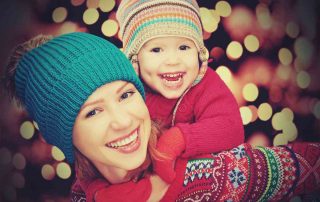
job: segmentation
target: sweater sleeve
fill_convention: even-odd
[[[176,179],[171,185],[161,202],[182,201],[281,201],[290,201],[294,196],[319,193],[320,189],[320,161],[319,157],[320,153],[320,142],[309,143],[303,142],[298,143],[296,142],[286,146],[272,147],[257,147],[253,148],[248,144],[243,144],[229,151],[213,154],[196,156],[191,159],[178,159],[175,169],[177,175]]]
[[[202,81],[196,86],[193,88],[198,88],[196,96],[191,96],[198,98],[194,100],[194,123],[179,123],[175,125],[179,127],[183,134],[185,139],[186,147],[183,157],[188,157],[203,153],[212,153],[230,149],[235,147],[244,142],[244,131],[238,105],[232,93],[216,73],[213,69],[208,69],[206,74]]]

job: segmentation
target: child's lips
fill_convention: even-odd
[[[183,77],[185,73],[181,72],[176,72],[178,73],[170,73],[160,74],[160,77],[163,82],[163,85],[168,88],[178,88],[182,86],[183,82]]]

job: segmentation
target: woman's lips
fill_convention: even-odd
[[[126,153],[130,153],[136,151],[139,147],[141,143],[140,139],[139,130],[138,128],[137,128],[128,135],[124,137],[118,139],[106,144],[107,147],[118,150],[119,152]]]

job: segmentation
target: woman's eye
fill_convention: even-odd
[[[129,91],[124,93],[120,96],[120,101],[124,100],[132,96],[135,92],[133,91]]]
[[[181,50],[185,50],[190,49],[190,47],[186,45],[182,45],[178,48]]]
[[[156,52],[157,53],[161,51],[161,49],[159,48],[153,48],[152,47],[151,52]]]
[[[98,112],[98,110],[94,109],[96,110],[93,110],[89,112],[86,114],[86,118],[89,118],[96,115]]]

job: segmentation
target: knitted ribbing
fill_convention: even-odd
[[[139,0],[141,1],[133,0],[122,0],[117,11],[117,17],[120,27],[120,37],[122,37],[124,53],[130,58],[138,53],[141,47],[149,40],[157,37],[174,36],[185,37],[193,40],[198,49],[200,60],[205,62],[208,58],[207,51],[204,45],[202,33],[202,27],[198,3],[194,0]]]
[[[74,162],[74,153],[72,141],[72,131],[75,120],[81,107],[88,97],[99,87],[107,83],[118,80],[123,80],[133,83],[144,98],[144,91],[141,83],[134,71],[130,62],[118,48],[106,40],[90,34],[84,33],[72,33],[57,37],[25,54],[18,63],[17,70],[15,78],[17,95],[24,104],[29,114],[39,125],[39,129],[47,142],[60,148],[70,163]]]

